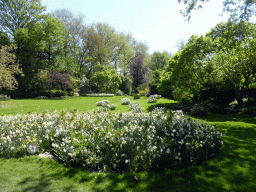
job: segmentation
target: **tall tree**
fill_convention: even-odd
[[[130,65],[131,74],[133,78],[133,84],[132,82],[133,90],[135,90],[140,85],[144,83],[148,83],[147,76],[147,67],[149,66],[144,65],[144,60],[143,55],[138,55],[138,56],[134,58],[132,63]]]
[[[46,69],[48,70],[57,69],[55,70],[64,68],[58,60],[58,56],[62,50],[63,44],[63,25],[58,19],[54,18],[49,15],[45,21],[41,23],[38,22],[34,23],[35,22],[30,23],[29,28],[24,28],[16,30],[14,34],[16,41],[18,47],[16,51],[16,55],[19,60],[25,76],[19,78],[20,85],[19,89],[25,89],[27,90],[33,87],[31,83],[31,80],[36,73],[41,69]]]
[[[66,9],[58,9],[53,12],[54,17],[58,18],[64,25],[64,43],[63,48],[61,54],[61,59],[60,59],[65,66],[65,67],[64,71],[74,75],[81,76],[84,71],[84,67],[85,59],[86,56],[84,51],[83,50],[83,33],[85,33],[86,27],[83,20],[84,16],[80,14],[79,16],[75,16],[72,12]]]
[[[246,20],[248,21],[254,14],[256,17],[256,11],[255,13],[256,5],[256,0],[225,0],[223,3],[223,12],[230,13],[230,20],[235,21],[239,21]],[[184,3],[182,4],[188,5],[185,9],[184,11],[181,11],[182,15],[187,18],[188,22],[190,19],[192,10],[194,10],[202,8],[202,3],[210,1],[208,0],[178,0],[179,3]]]
[[[166,51],[162,53],[160,52],[154,52],[151,57],[151,59],[148,66],[148,75],[150,80],[150,84],[155,84],[159,83],[160,79],[160,76],[166,66],[167,66],[170,59],[170,58],[167,51]]]
[[[27,28],[28,23],[32,21],[38,21],[44,17],[45,16],[40,14],[46,10],[44,6],[42,6],[40,0],[0,0],[0,13],[1,17],[0,24],[0,31],[2,31],[6,32],[9,36],[13,37],[13,33],[17,30],[23,28]]]
[[[21,68],[20,70],[19,65],[16,59],[16,58],[15,54],[12,53],[13,49],[17,48],[16,46],[12,45],[10,46],[3,46],[0,50],[0,89],[5,88],[10,90],[15,89],[18,84],[17,80],[15,78],[15,74],[23,74]]]

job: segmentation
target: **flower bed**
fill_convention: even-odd
[[[91,111],[83,114],[80,114],[75,111],[71,113],[57,112],[55,111],[38,114],[33,113],[29,115],[3,116],[0,117],[0,158],[17,157],[29,155],[26,150],[27,145],[32,142],[39,146],[39,153],[52,147],[55,155],[61,162],[67,165],[79,166],[94,170],[101,170],[106,172],[113,171],[118,172],[129,171],[162,170],[170,168],[174,166],[183,167],[194,165],[199,161],[206,159],[210,156],[216,154],[220,149],[223,144],[220,137],[223,135],[211,125],[203,124],[185,117],[180,113],[166,113],[162,108],[157,108],[151,113],[116,113]]]
[[[114,94],[100,93],[95,93],[91,94],[85,94],[85,96],[92,97],[113,97],[114,95]]]

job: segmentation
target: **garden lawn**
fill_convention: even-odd
[[[192,191],[238,191],[256,191],[256,185],[255,181],[256,177],[256,155],[255,151],[256,145],[256,117],[252,117],[244,114],[226,115],[211,114],[207,117],[201,118],[202,120],[206,119],[208,123],[212,123],[223,132],[227,134],[222,139],[224,143],[222,150],[212,159],[206,161],[200,165],[180,170],[168,170],[164,172],[147,172],[132,174],[134,173],[119,174],[93,173],[77,168],[66,168],[51,159],[43,159],[35,155],[28,157],[13,159],[0,159],[0,191],[6,192],[19,191],[70,191],[74,192],[79,191],[137,191]],[[95,105],[96,101],[109,100],[111,104],[116,104],[117,108],[115,111],[120,107],[129,111],[129,106],[119,106],[110,98],[97,98],[91,106]],[[141,99],[135,101],[140,102],[141,106],[146,109],[146,100]],[[118,98],[120,103],[122,97],[113,97],[113,99]],[[138,176],[138,181],[133,177]]]
[[[26,114],[30,112],[35,112],[40,113],[46,110],[50,110],[54,109],[60,111],[63,109],[69,112],[74,109],[77,109],[80,113],[90,110],[101,108],[101,106],[96,106],[96,102],[104,100],[108,100],[111,102],[108,104],[115,104],[116,108],[113,112],[130,112],[129,105],[121,105],[121,100],[124,98],[128,98],[132,101],[140,102],[141,107],[145,108],[145,112],[149,112],[151,106],[155,105],[155,103],[147,103],[148,97],[142,97],[139,99],[134,100],[132,96],[116,96],[112,97],[73,97],[69,99],[64,100],[50,99],[12,99],[8,101],[0,101],[0,115],[7,115]],[[157,101],[158,104],[163,103],[175,103],[175,101],[164,98],[162,98]]]

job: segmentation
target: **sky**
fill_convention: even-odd
[[[188,39],[192,34],[200,35],[204,35],[219,22],[228,20],[228,15],[225,13],[223,17],[219,16],[222,12],[223,5],[222,4],[223,0],[212,0],[204,4],[203,5],[203,9],[193,11],[189,23],[185,19],[180,13],[180,10],[184,10],[185,5],[178,3],[178,0],[41,0],[41,5],[46,6],[47,12],[51,13],[57,9],[67,9],[75,15],[83,14],[85,23],[85,25],[100,22],[105,22],[114,27],[117,31],[129,33],[138,40],[143,42],[146,41],[149,46],[149,53],[151,54],[155,51],[159,51],[161,52],[165,50],[174,54],[177,50],[175,46],[179,39],[189,40]]]

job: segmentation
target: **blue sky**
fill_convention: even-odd
[[[150,48],[149,53],[166,50],[172,53],[176,52],[175,44],[180,38],[184,38],[186,41],[192,34],[205,35],[213,27],[218,23],[222,21],[227,21],[229,15],[225,14],[221,17],[219,16],[222,12],[222,4],[223,0],[212,0],[207,3],[203,4],[203,9],[192,11],[192,17],[189,23],[185,21],[185,20],[179,12],[180,9],[184,10],[185,5],[180,4],[175,0],[41,0],[42,5],[47,7],[47,12],[51,12],[57,9],[67,9],[76,15],[84,14],[85,26],[94,22],[107,22],[117,30],[131,33],[137,40],[148,42]]]

